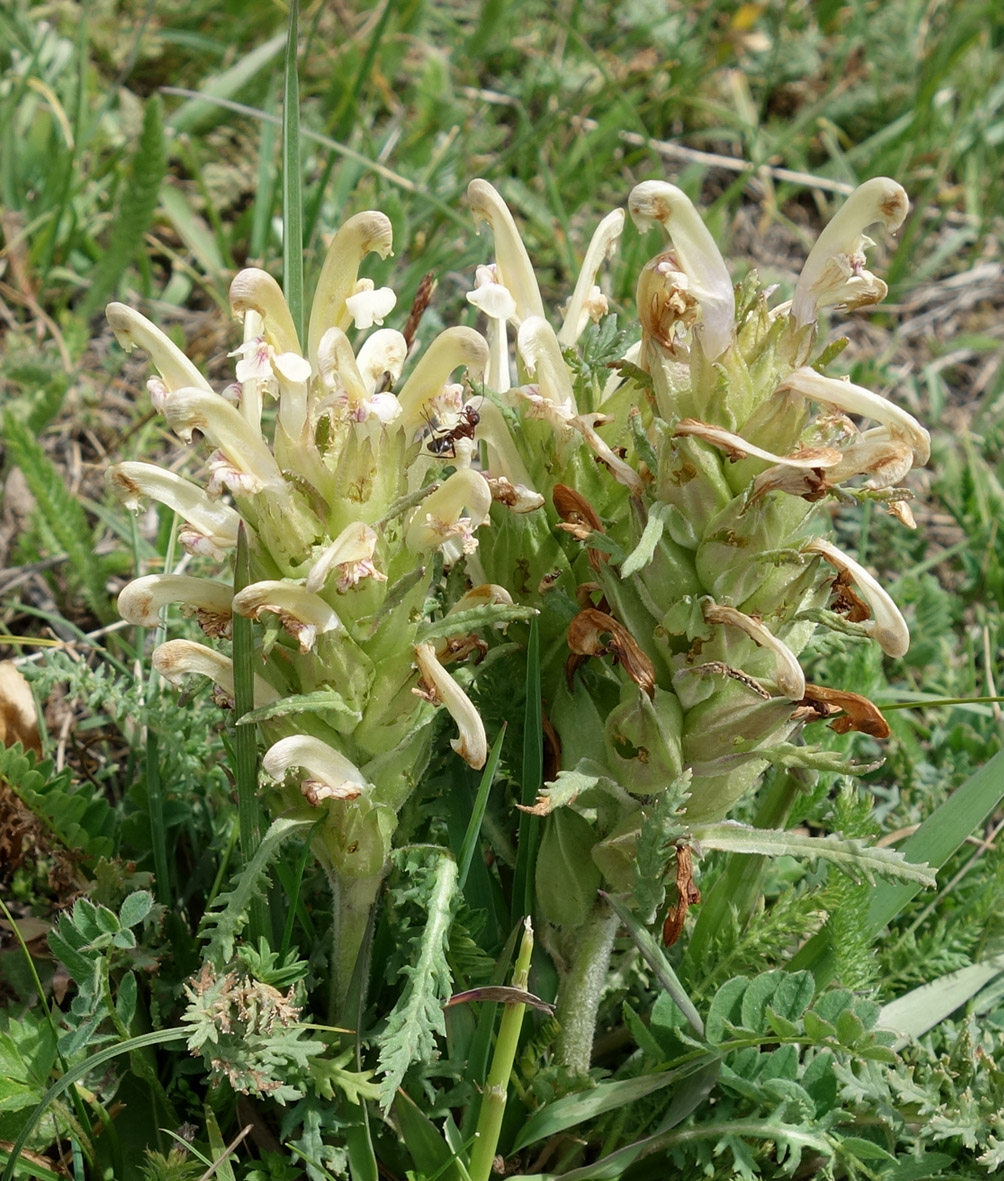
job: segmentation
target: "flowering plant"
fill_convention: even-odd
[[[336,992],[344,997],[391,848],[399,811],[420,782],[432,752],[434,707],[445,706],[458,728],[451,747],[475,769],[487,761],[485,727],[465,687],[488,644],[477,632],[539,615],[542,701],[552,772],[526,810],[545,819],[534,882],[547,945],[560,971],[558,1057],[576,1071],[588,1069],[595,1018],[619,917],[596,891],[636,892],[650,922],[659,897],[637,877],[638,851],[659,808],[679,891],[666,929],[675,939],[698,892],[689,877],[689,847],[723,839],[715,826],[758,786],[768,766],[840,766],[799,737],[805,724],[841,713],[831,725],[881,737],[888,729],[874,705],[847,689],[808,684],[798,658],[819,625],[874,640],[891,656],[903,655],[910,640],[903,617],[875,578],[820,534],[824,503],[871,498],[911,524],[904,474],[929,457],[928,432],[894,403],[812,366],[820,309],[874,304],[886,288],[866,267],[867,227],[897,228],[908,210],[904,191],[882,177],[861,186],[818,239],[789,302],[772,308],[753,275],[735,290],[722,256],[687,197],[672,185],[648,181],[634,188],[627,207],[638,228],[660,225],[670,240],[638,277],[639,340],[616,333],[596,277],[624,227],[624,211],[613,211],[597,229],[559,330],[549,325],[531,263],[508,209],[486,181],[471,182],[471,210],[495,235],[496,261],[479,268],[469,299],[487,318],[486,333],[451,327],[432,341],[401,383],[413,336],[378,327],[354,347],[347,331],[367,332],[393,309],[394,293],[357,276],[364,255],[390,252],[390,225],[381,213],[357,214],[334,236],[317,287],[304,349],[275,280],[259,269],[242,270],[231,285],[231,304],[245,326],[234,385],[220,395],[149,321],[121,303],[107,309],[120,343],[146,347],[160,375],[149,383],[154,403],[186,441],[197,431],[211,444],[205,488],[152,464],[119,463],[108,476],[127,505],[149,495],[177,510],[188,550],[219,560],[246,535],[252,577],[243,587],[178,573],[145,575],[125,588],[118,603],[125,618],[151,627],[165,601],[180,603],[211,637],[226,637],[234,613],[260,622],[254,714],[267,744],[262,764],[275,810],[322,817],[312,844],[336,891]],[[191,672],[211,677],[224,703],[235,693],[230,658],[202,644],[170,639],[154,651],[155,667],[175,683]],[[590,320],[603,344],[598,362],[575,350]],[[268,399],[275,399],[271,444],[264,429]]]

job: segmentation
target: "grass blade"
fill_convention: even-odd
[[[285,297],[302,346],[306,348],[304,329],[303,239],[302,182],[300,158],[299,89],[297,70],[298,26],[298,0],[293,0],[290,6],[287,38],[283,103],[282,188],[283,220],[283,283]]]
[[[482,775],[474,805],[459,857],[459,871],[458,888],[462,891],[466,882],[473,858],[478,846],[481,825],[494,777],[498,764],[507,727],[504,723],[491,749]]]

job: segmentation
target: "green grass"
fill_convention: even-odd
[[[841,541],[878,570],[911,622],[913,648],[895,663],[858,644],[815,643],[811,679],[854,686],[887,709],[893,733],[885,745],[824,733],[826,747],[885,762],[863,778],[872,808],[841,797],[831,777],[805,778],[790,817],[812,835],[842,825],[849,837],[900,832],[895,847],[934,848],[922,823],[940,807],[939,891],[911,898],[905,885],[868,886],[782,856],[743,875],[738,857],[709,850],[699,868],[707,898],[717,877],[753,892],[742,923],[718,899],[701,957],[619,935],[620,966],[603,1005],[596,1063],[611,1077],[584,1090],[549,1061],[555,1031],[544,1013],[528,1010],[497,1145],[523,1175],[591,1177],[573,1130],[623,1177],[792,1175],[851,1177],[973,1177],[1000,1163],[1003,1029],[1000,977],[966,995],[963,1007],[891,1062],[878,1008],[895,997],[1001,954],[1001,843],[960,844],[970,826],[994,837],[1001,737],[1004,469],[1001,227],[1004,220],[1004,18],[997,3],[629,3],[390,0],[383,6],[314,4],[299,12],[299,172],[282,167],[285,16],[266,4],[45,5],[16,0],[0,13],[0,421],[6,505],[0,528],[0,624],[47,714],[47,749],[70,771],[4,758],[0,814],[27,824],[4,785],[13,784],[38,820],[32,850],[0,847],[0,883],[13,918],[53,921],[83,885],[97,910],[65,913],[59,929],[89,939],[65,999],[46,949],[0,943],[1,1138],[54,1158],[56,1138],[76,1181],[118,1176],[148,1148],[167,1154],[171,1105],[213,1160],[249,1119],[233,1087],[178,1048],[185,981],[202,1004],[275,1004],[271,986],[326,1014],[331,901],[305,841],[293,836],[255,880],[254,933],[230,984],[196,978],[206,953],[199,924],[239,894],[254,841],[248,731],[230,731],[203,691],[181,701],[150,679],[143,635],[101,629],[114,615],[112,595],[140,561],[150,571],[174,551],[170,513],[135,530],[103,491],[102,470],[123,458],[180,464],[184,453],[149,410],[146,357],[123,359],[99,313],[108,298],[142,307],[222,387],[240,331],[228,322],[227,286],[239,266],[262,265],[295,293],[301,261],[307,302],[329,234],[351,213],[378,208],[392,219],[396,255],[364,272],[397,290],[396,328],[426,273],[438,283],[420,335],[476,319],[464,296],[492,241],[475,236],[464,193],[471,177],[490,179],[514,210],[551,314],[569,290],[594,225],[643,178],[670,178],[698,202],[736,275],[753,266],[790,292],[805,252],[843,192],[870,175],[892,175],[910,192],[914,212],[874,269],[891,284],[884,306],[840,321],[852,340],[835,367],[906,404],[933,431],[932,465],[911,477],[919,530],[909,534],[871,505],[841,511]],[[463,1178],[480,1100],[466,1063],[487,1064],[500,987],[511,978],[520,900],[532,895],[533,817],[516,822],[498,792],[536,794],[541,741],[524,671],[501,658],[478,674],[490,737],[509,724],[494,790],[438,756],[403,816],[391,897],[364,936],[377,973],[369,999],[354,980],[358,1032],[294,1021],[235,1067],[284,1069],[289,1102],[252,1101],[268,1132],[216,1170],[241,1181],[384,1175]],[[437,977],[447,966],[456,988],[489,989],[483,1001],[448,1008],[438,1054],[409,1069],[390,1124],[382,1115],[374,1072],[388,1015],[438,1021]],[[614,306],[631,311],[637,271],[658,247],[628,226],[610,273]],[[803,1004],[779,949],[798,943],[819,981],[835,967],[858,995],[830,990]],[[717,1032],[700,1044],[642,956],[653,957]],[[282,195],[300,207],[304,248],[283,276]],[[464,887],[444,902],[442,867],[426,846],[462,849]],[[540,931],[528,991],[550,999],[556,975]],[[203,1163],[149,1158],[149,1178],[200,1177]],[[152,888],[157,902],[134,929],[116,919],[125,900]],[[476,799],[489,857],[472,856],[467,811]],[[829,925],[829,959],[809,937],[826,907],[846,917]],[[450,935],[433,954],[422,938],[430,913]],[[31,642],[53,633],[74,643],[54,657]],[[243,706],[249,702],[247,637],[241,636]],[[106,858],[108,809],[114,813],[116,858]],[[98,815],[90,844],[74,827]]]

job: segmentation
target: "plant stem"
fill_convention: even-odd
[[[332,1016],[336,1019],[342,1017],[357,961],[364,942],[371,909],[375,902],[383,875],[379,874],[360,878],[340,875],[332,869],[329,876],[334,901],[333,916],[332,985]]]
[[[522,1003],[506,1003],[504,1007],[493,1057],[484,1089],[469,1171],[471,1181],[489,1181],[498,1144],[507,1099],[508,1085],[516,1054],[526,1005]],[[523,991],[527,990],[530,963],[533,947],[533,932],[529,917],[524,922],[524,932],[512,980],[513,987]]]
[[[598,1009],[605,983],[614,940],[620,921],[606,901],[597,902],[586,922],[574,932],[574,942],[567,970],[563,973],[559,988],[557,1013],[560,1029],[556,1045],[557,1061],[576,1073],[585,1074],[589,1070]]]

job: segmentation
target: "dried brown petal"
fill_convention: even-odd
[[[650,698],[654,696],[655,686],[655,672],[653,664],[625,627],[610,615],[593,608],[586,608],[578,613],[570,623],[567,636],[569,648],[574,656],[600,656],[610,654],[613,658]],[[600,636],[609,635],[608,643],[602,643]]]
[[[855,592],[854,583],[846,571],[841,571],[832,582],[833,604],[833,610],[851,622],[864,622],[872,618],[872,614],[868,604]]]
[[[547,593],[552,590],[562,574],[562,570],[558,569],[550,572],[542,576],[538,585],[538,594],[542,595]]]
[[[889,738],[890,729],[885,718],[876,706],[867,697],[855,693],[807,683],[805,696],[800,705],[814,709],[819,717],[829,716],[836,710],[841,710],[846,715],[830,723],[830,728],[839,733],[846,733],[853,730],[867,734],[878,739]]]
[[[689,907],[701,903],[701,894],[693,880],[692,858],[689,846],[683,845],[676,849],[676,881],[677,899],[669,908],[663,927],[663,941],[665,946],[672,946],[678,939],[682,933]]]

